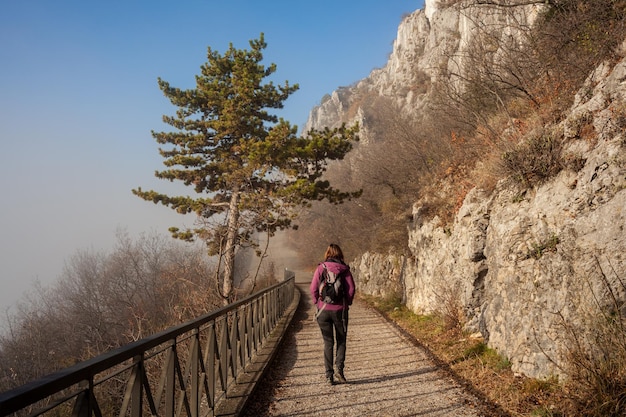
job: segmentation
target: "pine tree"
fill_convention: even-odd
[[[231,43],[224,56],[208,47],[207,60],[201,67],[201,74],[196,76],[196,88],[185,90],[173,87],[159,77],[158,83],[165,96],[178,108],[174,116],[164,116],[162,121],[174,128],[170,131],[151,132],[158,144],[168,146],[158,148],[167,169],[155,173],[156,177],[171,181],[177,180],[194,189],[196,196],[172,196],[139,188],[133,190],[134,194],[145,200],[160,203],[183,214],[196,213],[198,220],[194,229],[182,230],[170,228],[173,237],[189,241],[200,239],[206,243],[209,256],[218,256],[220,266],[217,281],[226,302],[232,301],[236,248],[250,244],[255,233],[266,233],[269,239],[276,231],[295,227],[296,208],[309,205],[314,200],[336,203],[358,196],[360,192],[342,192],[321,179],[329,161],[342,159],[358,138],[358,126],[309,131],[305,136],[297,136],[297,127],[271,113],[270,109],[281,109],[285,100],[300,87],[296,84],[290,86],[288,81],[278,86],[267,80],[276,70],[276,64],[264,67],[262,52],[267,46],[262,33],[259,39],[250,41],[250,50],[235,49]]]

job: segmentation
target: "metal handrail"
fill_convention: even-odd
[[[193,320],[103,354],[14,389],[0,394],[0,416],[37,416],[54,409],[55,415],[92,416],[113,415],[138,417],[143,415],[188,416],[211,415],[220,400],[227,397],[228,389],[254,357],[288,308],[294,298],[295,276],[286,274],[285,280],[248,297]]]

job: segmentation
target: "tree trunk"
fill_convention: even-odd
[[[225,262],[224,269],[224,273],[222,287],[222,293],[225,298],[225,304],[229,304],[232,300],[234,281],[235,251],[238,234],[239,209],[238,205],[240,196],[238,188],[233,191],[231,198],[228,215],[228,225],[224,258]]]

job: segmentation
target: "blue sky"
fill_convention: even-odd
[[[192,88],[200,66],[206,61],[207,46],[223,54],[230,42],[238,49],[249,48],[248,41],[264,33],[267,44],[264,63],[277,63],[275,82],[299,83],[301,89],[292,95],[279,115],[301,127],[312,109],[326,93],[358,81],[386,63],[402,16],[424,7],[421,0],[386,0],[337,1],[319,0],[314,2],[239,0],[210,1],[116,0],[101,1],[0,0],[0,232],[0,323],[6,310],[38,281],[47,284],[54,282],[63,270],[64,263],[80,249],[106,253],[114,246],[116,231],[122,228],[132,235],[156,231],[166,234],[168,226],[191,226],[191,222],[167,208],[148,203],[132,195],[131,189],[138,187],[166,192],[175,189],[168,183],[154,178],[154,171],[163,167],[150,131],[167,129],[160,119],[176,111],[158,89],[157,76],[177,87]]]

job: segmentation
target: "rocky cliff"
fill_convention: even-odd
[[[443,68],[455,73],[464,66],[463,59],[465,49],[471,44],[470,40],[478,27],[501,28],[499,35],[503,38],[516,37],[516,28],[522,28],[532,24],[542,6],[532,5],[516,8],[514,13],[503,13],[502,9],[492,7],[458,8],[438,8],[439,0],[427,0],[425,8],[406,16],[399,26],[391,54],[385,67],[373,70],[369,76],[350,87],[339,88],[324,99],[322,103],[310,112],[308,120],[303,128],[305,132],[313,128],[333,127],[345,122],[358,121],[367,128],[368,122],[359,117],[363,115],[357,111],[348,111],[358,104],[360,98],[368,94],[373,94],[392,99],[399,108],[410,114],[418,114],[429,102],[431,88]]]
[[[488,345],[510,360],[514,371],[536,378],[562,373],[562,358],[568,342],[568,332],[588,329],[590,316],[600,308],[614,306],[615,299],[624,300],[626,273],[626,147],[626,60],[614,65],[603,65],[590,75],[565,120],[553,128],[564,138],[568,151],[583,156],[584,165],[579,171],[564,171],[547,183],[526,191],[510,181],[502,180],[490,194],[476,188],[469,192],[452,225],[443,229],[438,219],[425,218],[419,203],[415,205],[409,231],[410,257],[391,254],[365,254],[353,263],[359,290],[377,295],[399,294],[413,311],[423,313],[441,311],[442,304],[458,303],[465,315],[467,330],[481,334]],[[460,65],[446,58],[461,50],[472,33],[472,24],[490,19],[505,26],[508,16],[500,15],[495,9],[481,8],[473,12],[447,8],[439,10],[435,1],[426,1],[426,10],[418,10],[402,21],[388,64],[354,86],[336,91],[330,98],[312,111],[307,126],[319,128],[358,118],[361,113],[346,110],[355,106],[354,97],[366,90],[391,98],[407,112],[418,112],[428,104],[429,84],[437,76],[434,67]],[[515,18],[531,23],[538,10],[530,5]],[[582,125],[595,130],[595,141],[579,139]],[[367,133],[367,120],[360,120],[363,124]],[[515,36],[504,31],[502,36]]]

